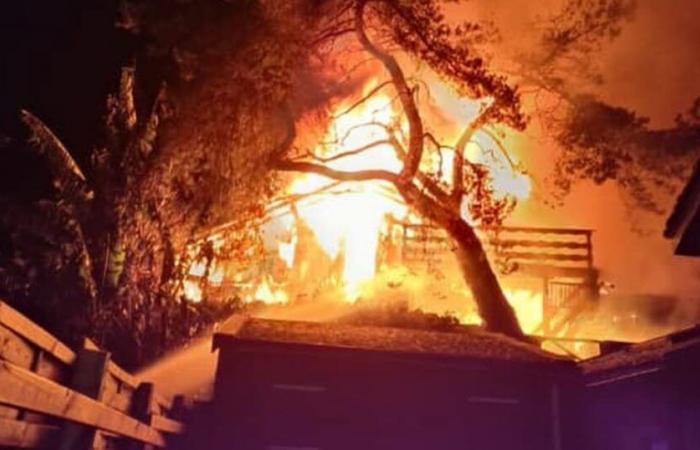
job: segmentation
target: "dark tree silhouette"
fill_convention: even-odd
[[[553,179],[553,193],[556,200],[561,201],[577,181],[585,179],[600,185],[607,181],[617,182],[631,209],[661,213],[671,196],[682,184],[694,162],[700,155],[700,126],[698,119],[698,100],[692,101],[700,92],[689,94],[689,104],[693,103],[689,111],[679,115],[674,126],[662,129],[650,127],[648,119],[626,108],[611,104],[590,92],[606,83],[596,62],[597,53],[622,32],[625,22],[632,18],[637,6],[637,0],[569,0],[534,28],[542,30],[533,46],[512,58],[508,65],[516,81],[533,96],[543,95],[549,98],[549,104],[559,105],[532,112],[558,145],[559,151]]]

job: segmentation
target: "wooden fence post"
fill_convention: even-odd
[[[172,405],[171,418],[177,420],[182,421],[187,413],[188,408],[186,403],[186,399],[184,395],[176,395],[173,399]]]
[[[131,409],[131,416],[138,420],[149,424],[151,414],[153,411],[154,399],[155,391],[153,383],[143,382],[139,384],[139,385],[133,395]],[[134,450],[151,450],[154,448],[151,444],[138,443],[134,442],[130,448]]]
[[[89,397],[99,400],[102,394],[107,368],[110,358],[109,353],[85,348],[79,351],[73,367],[73,375],[70,388]],[[58,450],[91,450],[95,449],[96,440],[101,442],[101,439],[96,439],[98,431],[86,426],[67,422],[60,435]]]

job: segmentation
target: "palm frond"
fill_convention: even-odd
[[[79,200],[88,200],[93,196],[88,187],[86,178],[79,166],[61,141],[49,128],[43,121],[28,111],[22,109],[20,117],[30,130],[31,135],[29,141],[37,152],[46,159],[53,177],[54,186],[61,193],[64,200],[72,201]]]

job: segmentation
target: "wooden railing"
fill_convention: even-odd
[[[550,278],[561,277],[586,279],[593,270],[592,230],[584,229],[566,229],[535,227],[504,227],[491,230],[479,230],[487,251],[496,263],[512,264],[516,271],[534,276]],[[393,226],[398,226],[401,230],[401,250],[403,263],[429,264],[438,262],[454,249],[445,231],[428,224],[412,224],[400,222],[393,222]]]
[[[157,448],[165,447],[168,435],[183,433],[184,427],[177,419],[183,415],[185,397],[177,397],[171,401],[156,394],[153,384],[140,381],[111,361],[109,355],[87,340],[82,348],[75,352],[40,327],[0,300],[0,448],[46,448],[63,450]]]

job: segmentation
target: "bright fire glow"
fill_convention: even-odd
[[[523,330],[527,334],[534,334],[542,324],[543,318],[543,297],[541,293],[525,289],[514,289],[504,288],[503,292],[509,303],[514,309],[519,322]],[[481,325],[483,321],[476,311],[470,311],[456,314],[462,324]]]
[[[254,295],[254,300],[261,301],[268,304],[278,304],[287,303],[288,299],[287,293],[283,290],[279,289],[273,289],[270,284],[269,280],[265,277],[260,284],[257,289]]]
[[[355,301],[360,295],[361,285],[374,277],[376,269],[376,258],[381,228],[387,214],[403,216],[407,207],[386,195],[394,188],[382,182],[346,183],[338,189],[344,193],[325,194],[314,201],[299,207],[300,216],[313,231],[325,252],[332,258],[336,258],[342,250],[344,261],[342,279],[347,301]],[[385,96],[375,96],[348,114],[342,115],[335,120],[325,140],[339,142],[332,154],[325,152],[325,156],[353,150],[387,138],[386,131],[382,127],[361,125],[373,122],[389,125],[394,117],[390,98]],[[389,145],[380,145],[361,153],[331,161],[327,165],[333,169],[352,171],[372,169],[382,169],[398,173],[402,165]],[[327,178],[312,173],[298,177],[292,184],[290,191],[295,194],[303,194],[315,191],[330,183]],[[344,105],[337,109],[342,112],[348,106]],[[318,153],[323,154],[325,149],[317,149]]]
[[[504,289],[504,294],[515,311],[519,322],[522,328],[525,333],[534,333],[542,323],[543,317],[543,298],[542,294],[525,289]]]
[[[260,301],[270,304],[286,303],[317,289],[308,276],[324,277],[341,290],[337,293],[350,303],[363,298],[385,297],[392,295],[391,289],[382,291],[381,285],[402,285],[406,290],[416,289],[416,295],[426,299],[432,298],[428,292],[417,293],[428,283],[403,280],[386,284],[387,272],[378,272],[378,255],[387,217],[415,221],[393,186],[380,181],[348,182],[326,189],[335,182],[316,174],[299,174],[290,184],[287,194],[313,194],[295,204],[302,224],[297,224],[290,213],[278,222],[285,232],[276,241],[278,255],[286,269],[288,278],[285,283],[275,283],[270,275],[263,275],[246,298],[250,301]],[[318,156],[328,158],[388,139],[386,129],[378,124],[400,128],[405,133],[406,125],[397,120],[399,115],[389,95],[376,95],[344,114],[354,101],[338,105],[335,111],[335,118],[314,152]],[[514,168],[511,156],[499,151],[497,144],[487,132],[477,132],[467,147],[465,157],[471,162],[489,167],[495,194],[502,196],[510,195],[523,200],[530,194],[530,178]],[[393,148],[387,144],[381,144],[361,152],[326,162],[326,166],[336,170],[350,171],[383,169],[397,174],[402,166]],[[526,332],[536,330],[542,319],[542,295],[526,290],[505,290]],[[445,149],[441,158],[427,153],[422,169],[442,173],[442,183],[449,185],[452,179],[452,153]],[[478,324],[482,321],[471,307],[470,311],[455,312],[461,322]],[[185,286],[186,292],[194,298],[202,298],[199,285],[190,283]],[[308,254],[309,246],[318,246],[328,259]],[[301,233],[301,226],[309,229],[316,242],[310,244],[307,232]],[[369,93],[377,84],[373,82],[366,86],[362,95]],[[205,270],[194,265],[191,272],[203,274]],[[459,303],[468,294],[463,284]],[[321,290],[329,289],[327,284]]]
[[[299,215],[313,232],[323,250],[332,259],[343,258],[341,279],[346,301],[353,302],[363,295],[362,288],[372,281],[377,271],[377,256],[380,234],[388,215],[404,219],[409,211],[392,186],[381,182],[350,182],[298,205]],[[336,110],[336,117],[322,141],[333,145],[320,145],[314,152],[326,158],[356,149],[387,138],[387,131],[382,127],[370,123],[396,126],[397,113],[388,95],[376,95],[346,114],[339,114],[347,109],[349,104],[341,104]],[[467,147],[465,156],[471,162],[488,166],[491,170],[492,185],[496,194],[502,196],[511,195],[522,200],[529,195],[531,187],[529,177],[515,169],[509,155],[499,152],[496,144],[488,134],[477,132],[473,141]],[[326,165],[332,169],[349,171],[380,169],[398,173],[402,166],[391,145],[383,144],[362,152],[330,161]],[[306,174],[296,177],[288,191],[294,194],[308,194],[329,185],[331,181],[321,175]],[[279,254],[289,267],[293,267],[296,241],[279,244]],[[452,156],[449,150],[444,150],[442,160],[442,181],[449,185],[452,171]],[[509,293],[515,305],[532,303],[525,291]],[[365,87],[363,96],[377,85],[373,82]]]
[[[186,298],[191,301],[197,303],[201,302],[203,298],[203,293],[198,279],[204,276],[207,268],[206,263],[202,261],[198,261],[191,265],[189,272],[190,279],[185,280],[183,284],[183,293]],[[207,280],[209,285],[215,286],[219,286],[223,283],[224,277],[224,268],[216,265],[210,267]]]

